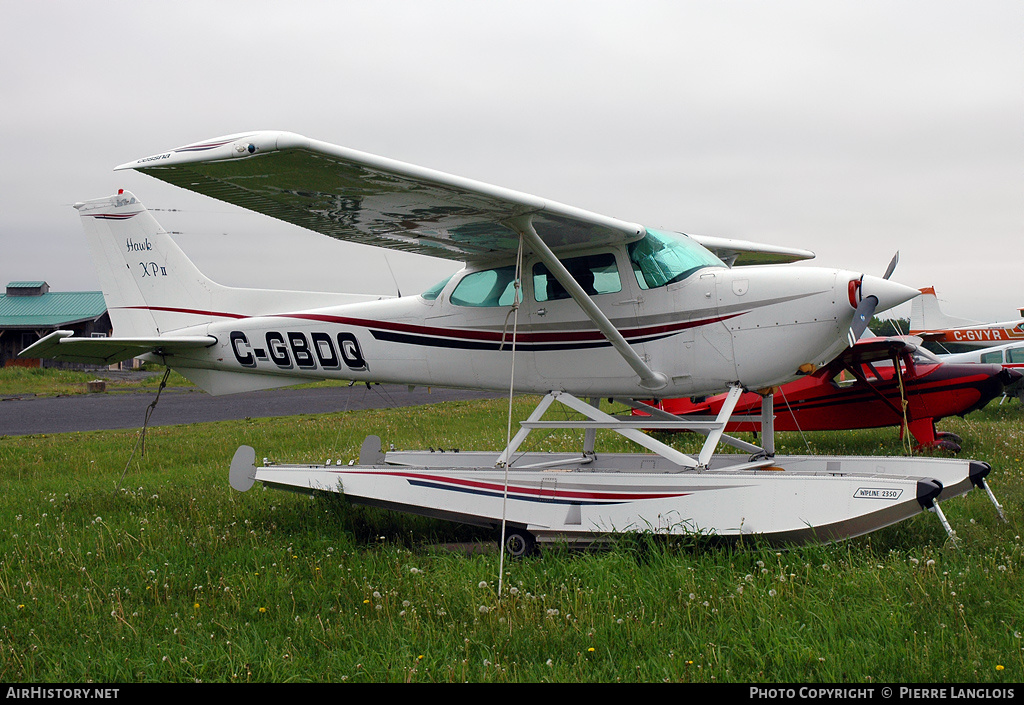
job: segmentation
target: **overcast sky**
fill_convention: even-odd
[[[43,279],[60,291],[99,289],[73,203],[127,189],[148,206],[205,273],[227,285],[385,293],[410,293],[422,290],[455,269],[451,263],[345,244],[187,192],[135,172],[113,172],[117,164],[207,138],[257,129],[279,129],[521,191],[653,227],[801,247],[817,252],[815,263],[881,275],[897,249],[901,259],[893,279],[914,287],[935,286],[948,314],[982,320],[1015,319],[1024,297],[1024,10],[1021,1],[828,1],[432,2],[15,2],[0,0],[0,124],[5,141],[0,159],[0,281]]]

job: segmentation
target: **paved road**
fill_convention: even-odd
[[[502,396],[498,394],[416,387],[411,393],[406,386],[388,385],[358,385],[351,387],[268,390],[215,397],[193,388],[165,388],[149,421],[150,426],[168,425],[225,420],[313,414],[375,408],[388,408],[428,404],[444,401]],[[146,411],[155,398],[155,391],[142,393],[113,392],[37,398],[29,397],[0,400],[0,436],[115,429],[142,428]]]

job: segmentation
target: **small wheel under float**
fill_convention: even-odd
[[[522,529],[511,529],[506,531],[503,548],[508,555],[513,558],[522,558],[531,555],[536,552],[536,538],[529,532]]]

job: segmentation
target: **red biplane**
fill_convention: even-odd
[[[911,337],[863,338],[830,363],[811,374],[772,390],[776,394],[774,427],[776,431],[839,430],[899,426],[901,438],[908,429],[917,443],[917,448],[937,448],[959,453],[961,439],[954,434],[935,430],[936,421],[949,416],[963,416],[986,405],[992,399],[1002,395],[1004,388],[1022,379],[1022,373],[993,364],[943,362],[922,347],[920,339]],[[727,395],[723,394],[701,399],[676,398],[659,401],[657,407],[676,415],[717,415]],[[760,429],[761,394],[746,391],[740,398],[727,430],[756,432]]]

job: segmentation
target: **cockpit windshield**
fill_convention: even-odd
[[[683,280],[698,270],[707,267],[727,267],[720,259],[700,244],[685,236],[648,229],[644,238],[628,245],[628,253],[637,281],[641,288],[648,289],[659,287]]]

